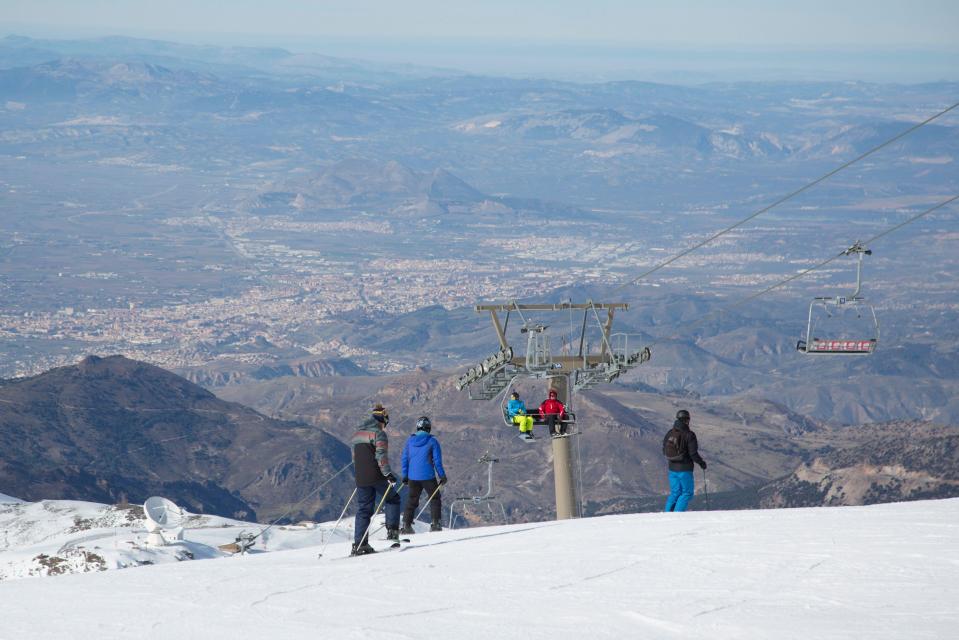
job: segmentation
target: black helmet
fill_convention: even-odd
[[[687,410],[683,409],[677,412],[676,417],[677,420],[690,420],[690,414]]]
[[[431,422],[429,418],[424,415],[417,420],[416,425],[416,430],[421,430],[426,432],[430,432],[431,428]]]

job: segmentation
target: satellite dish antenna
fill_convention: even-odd
[[[164,546],[172,540],[177,541],[183,539],[183,528],[182,524],[186,516],[185,512],[172,501],[162,497],[155,496],[148,499],[143,506],[148,534],[147,539],[147,544],[153,546]],[[168,536],[164,536],[164,532],[168,532]]]

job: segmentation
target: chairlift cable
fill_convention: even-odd
[[[847,255],[847,249],[842,252],[800,272],[778,282],[757,293],[748,296],[740,300],[721,307],[707,314],[696,321],[682,326],[687,329],[695,328],[714,316],[749,302],[804,276],[827,265],[836,260]],[[868,246],[885,236],[937,210],[950,204],[959,199],[958,194],[874,236],[861,244]],[[657,339],[647,346],[652,347],[664,341],[679,337],[679,332],[670,336]]]
[[[284,514],[271,522],[262,530],[250,539],[251,542],[264,534],[281,520],[288,516],[304,502],[316,494],[338,476],[353,465],[352,461],[337,471],[325,481],[310,493],[298,502]]]
[[[937,119],[959,106],[957,102],[923,121],[901,132],[895,136],[870,149],[853,159],[846,162],[829,172],[780,198],[730,226],[710,236],[704,240],[684,250],[652,268],[613,289],[612,294],[617,293],[709,243],[727,233],[737,228],[783,203],[795,197],[842,171]]]

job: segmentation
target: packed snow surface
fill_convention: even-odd
[[[148,545],[143,509],[140,505],[116,506],[83,501],[47,500],[31,503],[0,494],[0,582],[17,579],[123,569],[148,565],[233,556],[219,547],[235,542],[238,536],[256,534],[255,553],[324,545],[328,542],[352,539],[352,519],[343,523],[333,535],[334,523],[306,523],[274,527],[215,516],[185,513],[184,539],[164,546]],[[372,540],[385,540],[385,531],[380,529],[371,534]],[[429,526],[417,523],[417,527],[426,531]],[[380,514],[376,523],[381,525],[384,517]]]
[[[418,638],[466,639],[517,638],[688,638],[704,639],[955,638],[959,622],[959,499],[860,507],[629,515],[416,534],[402,550],[348,559],[349,544],[336,540],[319,559],[319,546],[246,555],[0,583],[0,638],[321,638],[379,640]]]

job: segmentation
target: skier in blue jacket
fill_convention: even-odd
[[[407,439],[402,456],[402,471],[403,481],[408,487],[408,495],[403,520],[404,524],[401,533],[410,534],[414,532],[412,526],[414,515],[419,505],[420,494],[424,489],[430,497],[431,531],[440,531],[442,504],[438,487],[446,483],[447,479],[442,462],[442,452],[438,440],[431,435],[431,423],[428,417],[424,416],[418,419],[416,424],[417,432]]]
[[[510,399],[507,405],[507,414],[512,422],[518,425],[521,436],[529,439],[533,439],[533,428],[534,418],[529,416],[524,401],[521,400],[518,392],[513,391]]]

